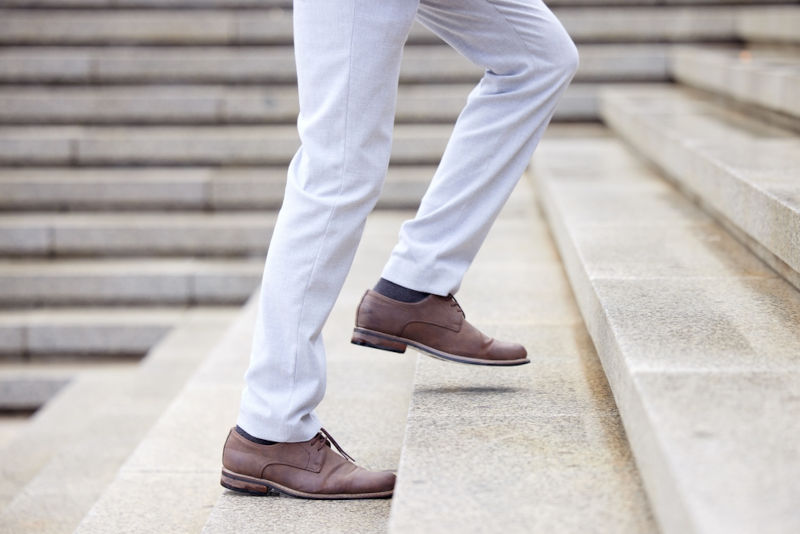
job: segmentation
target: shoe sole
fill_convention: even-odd
[[[444,361],[473,365],[496,366],[517,366],[531,363],[528,358],[512,360],[493,360],[465,357],[441,351],[415,341],[367,329],[356,327],[353,332],[351,343],[362,346],[398,353],[404,353],[408,345],[425,355]]]
[[[393,490],[380,492],[356,494],[316,494],[299,491],[265,479],[261,479],[235,473],[223,468],[220,482],[223,487],[235,491],[257,496],[269,496],[286,495],[292,497],[308,499],[323,500],[384,499],[392,496]]]

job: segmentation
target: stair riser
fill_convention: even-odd
[[[124,89],[120,91],[73,89],[38,91],[21,87],[3,89],[0,93],[0,122],[8,124],[236,124],[292,124],[296,121],[298,109],[296,91],[292,88],[279,88],[256,91],[204,90],[195,86],[180,90]],[[454,122],[464,105],[472,85],[456,85],[451,88],[439,86],[401,87],[396,118],[397,123],[423,123]],[[585,84],[569,90],[557,109],[554,120],[592,120],[597,118],[594,87]]]
[[[289,0],[5,0],[4,5],[9,7],[32,8],[48,7],[53,8],[144,8],[169,9],[178,7],[183,8],[268,8],[291,9],[293,3]],[[685,5],[687,0],[616,0],[612,3],[607,0],[550,0],[547,5],[554,6],[605,6],[611,3],[623,5],[657,6],[664,5]],[[795,0],[697,0],[691,4],[707,6],[742,4],[793,4]]]
[[[51,12],[8,10],[0,12],[0,43],[13,44],[147,44],[193,45],[292,44],[292,16],[290,11],[216,11],[198,10],[188,11],[162,10],[156,13],[144,11],[71,11]],[[575,41],[594,41],[732,40],[735,36],[735,10],[729,7],[700,9],[688,7],[658,8],[633,6],[622,8],[558,8],[554,11]],[[418,24],[411,31],[408,42],[415,44],[440,42],[433,34]]]
[[[11,211],[45,209],[68,210],[133,210],[148,212],[160,210],[274,210],[280,207],[284,194],[286,170],[280,167],[242,170],[185,169],[181,172],[174,169],[107,170],[89,169],[75,170],[55,169],[34,169],[6,170],[0,173],[0,209]],[[417,207],[435,171],[434,167],[404,167],[390,169],[377,205],[379,209],[413,209]]]
[[[287,165],[299,145],[296,130],[291,127],[239,129],[234,130],[206,128],[201,131],[194,129],[157,128],[103,129],[83,130],[68,127],[39,130],[35,127],[8,127],[0,130],[0,164],[13,165]],[[450,131],[450,127],[432,127],[405,129],[398,127],[392,149],[392,162],[398,164],[435,164],[444,150]]]
[[[17,225],[7,226],[0,224],[0,253],[10,256],[117,256],[144,255],[168,256],[185,255],[218,256],[262,256],[266,254],[272,226],[187,228],[180,229],[158,228],[143,229],[126,227],[110,228],[76,228],[37,226],[29,227]]]
[[[57,394],[69,381],[68,377],[56,378],[48,378],[12,377],[2,376],[0,380],[0,412],[31,412],[37,410]]]
[[[290,49],[227,48],[187,48],[182,50],[154,47],[123,50],[67,47],[57,49],[43,48],[0,48],[0,83],[67,83],[71,84],[106,83],[116,84],[193,83],[290,84],[296,82],[294,60]],[[575,81],[658,81],[667,79],[667,47],[663,45],[585,45],[580,48],[581,62]],[[483,71],[450,49],[443,47],[410,47],[405,53],[399,81],[407,83],[476,83]]]
[[[170,325],[50,325],[0,324],[0,357],[49,357],[68,356],[77,358],[107,356],[142,356],[161,338],[169,331]]]
[[[127,305],[140,306],[167,305],[184,305],[243,304],[260,282],[260,272],[244,276],[231,273],[220,273],[216,275],[199,276],[187,275],[137,275],[106,277],[101,275],[85,276],[7,276],[0,274],[0,306],[18,307],[23,306]]]

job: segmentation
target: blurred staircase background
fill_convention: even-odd
[[[253,499],[222,491],[216,482],[221,441],[234,420],[255,308],[244,303],[257,286],[288,163],[297,146],[291,3],[283,0],[0,0],[0,506],[0,532],[270,532],[274,531],[389,532],[798,532],[800,463],[800,139],[800,2],[792,1],[551,0],[550,4],[579,46],[582,64],[524,181],[499,220],[459,296],[473,321],[497,334],[525,341],[535,361],[522,372],[500,373],[384,355],[352,347],[345,337],[359,293],[375,280],[402,220],[413,214],[466,96],[482,73],[419,26],[413,29],[404,55],[392,163],[381,200],[328,329],[330,392],[320,409],[328,427],[356,458],[376,467],[401,467],[393,502],[309,503],[287,499]]]

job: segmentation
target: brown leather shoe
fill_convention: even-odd
[[[367,290],[358,308],[355,327],[351,341],[355,344],[402,353],[409,345],[425,354],[439,359],[469,364],[501,366],[512,366],[530,363],[523,345],[496,340],[482,333],[466,321],[464,312],[453,296],[444,297],[431,295],[416,303],[406,303],[391,299],[371,290]]]
[[[351,457],[346,454],[324,429],[309,441],[297,443],[277,443],[273,445],[261,445],[244,438],[233,427],[228,435],[223,451],[223,464],[221,485],[232,490],[258,495],[284,494],[296,497],[315,499],[353,499],[386,498],[392,495],[396,477],[391,471],[373,472],[356,465]],[[341,454],[331,449],[331,442]]]

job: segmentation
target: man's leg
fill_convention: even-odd
[[[284,202],[275,227],[266,262],[250,365],[237,424],[253,437],[279,442],[299,442],[311,439],[321,428],[313,411],[324,395],[326,378],[325,355],[321,331],[351,265],[367,214],[374,208],[388,166],[401,52],[417,7],[416,0],[344,0],[328,1],[294,0],[294,33],[300,104],[298,127],[302,145],[290,164]]]
[[[403,224],[399,240],[383,273],[383,278],[407,288],[439,295],[454,294],[495,219],[526,167],[537,143],[548,125],[558,101],[575,73],[578,60],[576,49],[563,27],[541,0],[420,0],[417,19],[470,60],[486,69],[484,77],[471,94],[458,120],[439,167],[414,219]]]
[[[352,343],[401,352],[409,345],[435,358],[478,365],[521,365],[529,362],[525,348],[518,344],[499,341],[486,336],[466,321],[465,315],[451,294],[455,293],[494,221],[518,181],[553,114],[557,102],[574,75],[578,62],[577,51],[565,30],[541,0],[420,0],[418,19],[473,62],[487,69],[483,78],[471,94],[457,122],[438,169],[414,219],[403,224],[398,242],[375,290],[367,291],[359,306]]]

